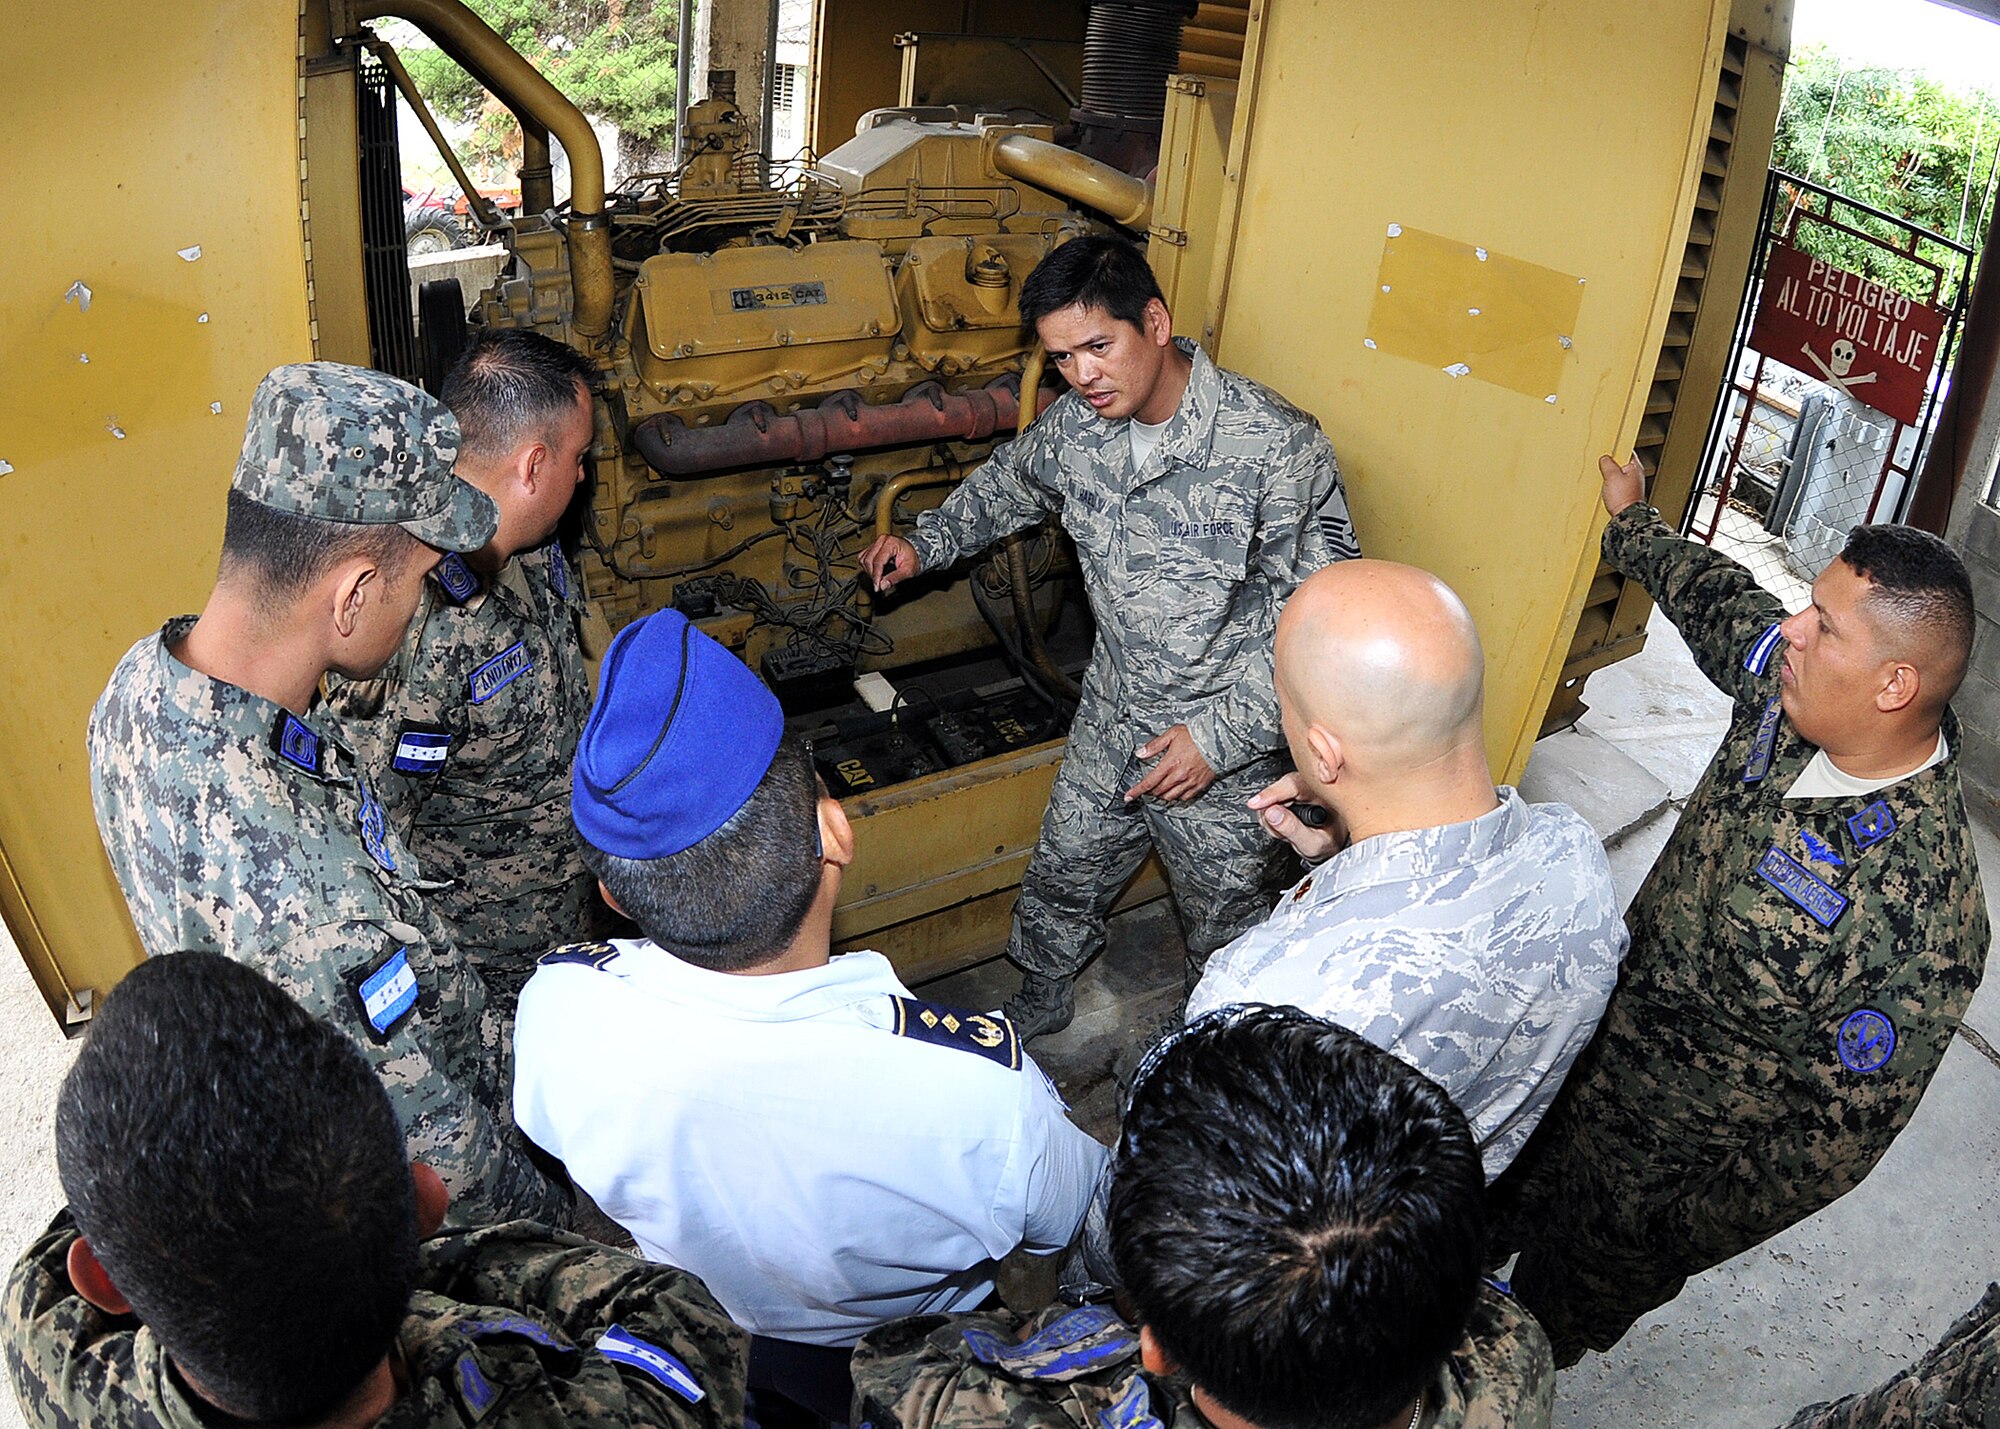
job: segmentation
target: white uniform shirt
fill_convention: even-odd
[[[939,1045],[895,1032],[900,1011],[915,1028],[921,1016],[887,960],[874,952],[847,953],[821,968],[755,977],[704,971],[645,941],[622,941],[601,968],[577,962],[542,964],[522,991],[516,1027],[515,1117],[523,1132],[560,1160],[600,1208],[634,1235],[642,1254],[697,1274],[736,1321],[756,1333],[813,1344],[848,1345],[872,1327],[906,1315],[972,1310],[991,1294],[993,1261],[1025,1243],[1031,1251],[1055,1252],[1073,1239],[1108,1151],[1071,1123],[1048,1080],[1023,1053],[1017,1070],[961,1045]]]
[[[1211,957],[1187,1005],[1189,1020],[1220,1006],[1251,1001],[1293,1006],[1343,1025],[1438,1081],[1468,1118],[1490,1182],[1514,1159],[1545,1112],[1606,1009],[1629,940],[1603,849],[1589,825],[1566,805],[1525,803],[1511,787],[1500,787],[1498,808],[1467,822],[1370,837],[1337,852],[1281,897],[1269,918]]]

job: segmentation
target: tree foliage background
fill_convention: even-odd
[[[1772,160],[1773,165],[1975,248],[1983,243],[1992,205],[1995,155],[2000,153],[2000,101],[1987,93],[1954,91],[1915,71],[1858,66],[1822,45],[1797,51],[1788,70]],[[1930,272],[1854,237],[1811,222],[1799,222],[1794,239],[1802,250],[1916,297],[1929,297]],[[1947,285],[1938,302],[1948,306],[1956,297],[1957,262],[1948,249],[1921,242],[1917,252],[1947,268]],[[1837,206],[1834,215],[1842,222],[1898,243],[1905,239],[1904,231]],[[1796,204],[1806,191],[1788,189],[1783,200]]]
[[[615,169],[622,174],[655,167],[671,146],[675,107],[677,0],[467,0],[472,9],[590,117],[616,125],[621,135]],[[468,156],[492,169],[518,160],[519,127],[462,68],[435,48],[408,47],[398,51],[422,95],[436,112],[459,123],[474,124]]]

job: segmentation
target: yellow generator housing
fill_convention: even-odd
[[[315,357],[363,363],[433,384],[471,327],[530,326],[577,346],[600,370],[593,485],[572,519],[595,611],[611,629],[671,604],[734,649],[772,684],[859,828],[835,936],[886,951],[915,980],[996,951],[1061,755],[1068,700],[1093,636],[1068,547],[1053,525],[877,602],[853,559],[875,534],[903,529],[1058,392],[1019,320],[1019,283],[1043,256],[1079,233],[1122,231],[1146,244],[1183,334],[1318,415],[1339,452],[1364,549],[1436,569],[1466,597],[1487,640],[1489,748],[1503,778],[1516,778],[1544,724],[1573,718],[1588,669],[1637,649],[1646,606],[1597,560],[1596,453],[1639,447],[1664,508],[1684,504],[1748,259],[1786,36],[1767,8],[1699,0],[1662,8],[1557,0],[1523,12],[1451,0],[1416,10],[1382,0],[1147,0],[1151,60],[1109,53],[1082,3],[1017,6],[1032,35],[970,5],[958,31],[916,33],[896,5],[821,0],[816,16],[814,160],[778,183],[726,94],[691,107],[687,159],[674,171],[612,186],[586,118],[455,0],[304,0],[296,10],[227,0],[191,17],[116,0],[94,10],[31,7],[1,65],[29,190],[62,195],[51,221],[0,277],[8,383],[0,396],[0,576],[11,617],[0,631],[0,910],[52,1007],[72,1024],[141,955],[92,823],[84,742],[86,713],[123,649],[205,596],[249,392],[270,365]],[[409,288],[401,252],[392,97],[402,69],[370,24],[393,14],[418,25],[522,120],[522,216],[498,225],[509,256],[484,292]],[[559,204],[549,157],[561,147],[571,188]]]

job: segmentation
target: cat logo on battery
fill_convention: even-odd
[[[837,762],[835,766],[837,772],[850,788],[861,788],[875,784],[876,780],[863,763],[857,759],[849,758]]]
[[[1011,717],[1002,715],[994,719],[993,724],[996,733],[1003,739],[1011,743],[1029,743],[1029,733],[1019,722]]]

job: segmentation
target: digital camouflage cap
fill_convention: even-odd
[[[266,375],[256,392],[232,486],[246,497],[271,509],[326,521],[371,525],[398,524],[425,543],[454,553],[483,547],[497,531],[498,513],[490,498],[452,473],[461,443],[459,424],[445,405],[410,384],[372,370],[324,361],[279,366]]]

